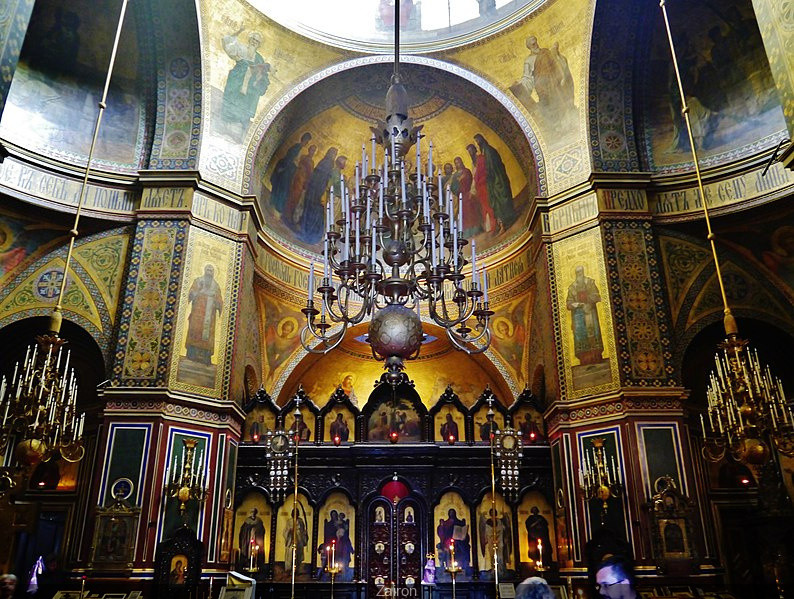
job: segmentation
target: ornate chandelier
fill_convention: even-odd
[[[368,338],[375,359],[385,360],[386,380],[395,386],[405,379],[403,361],[417,356],[424,338],[420,315],[423,302],[431,321],[443,328],[454,347],[470,354],[486,351],[491,341],[487,280],[484,263],[479,271],[474,240],[467,261],[463,250],[469,243],[463,236],[462,200],[443,188],[441,174],[436,177],[433,161],[433,144],[428,144],[427,159],[423,161],[420,130],[408,116],[408,95],[399,75],[399,2],[395,2],[395,56],[394,71],[386,98],[386,121],[373,131],[369,156],[365,144],[349,190],[342,177],[338,199],[331,188],[327,205],[321,284],[315,289],[315,264],[311,265],[306,306],[302,311],[308,320],[301,332],[301,344],[311,353],[326,353],[340,344],[348,328],[371,316]],[[383,145],[383,163],[378,162],[376,145]],[[416,145],[415,161],[407,160],[410,148]],[[471,263],[471,279],[467,282],[463,270]]]
[[[770,459],[772,443],[782,454],[794,456],[794,416],[786,400],[780,380],[773,376],[768,366],[762,367],[756,352],[748,350],[748,341],[739,338],[737,324],[728,304],[707,203],[702,201],[707,232],[724,309],[724,324],[726,339],[719,345],[721,352],[715,356],[716,373],[711,371],[707,392],[707,425],[702,413],[700,417],[703,442],[703,457],[711,461],[720,461],[729,450],[733,458],[756,468],[756,475],[760,474],[758,468]],[[680,96],[683,116],[688,133],[700,198],[706,198],[686,99],[665,4],[665,0],[661,0],[660,5],[664,21]]]
[[[192,500],[202,503],[206,500],[208,493],[206,474],[203,467],[204,461],[203,451],[196,453],[199,440],[195,438],[184,438],[182,441],[183,445],[181,462],[178,466],[176,455],[172,466],[167,467],[165,496],[175,499],[179,502],[179,511],[183,518],[185,517],[187,503]]]
[[[5,449],[12,439],[16,441],[16,456],[19,461],[29,464],[47,460],[57,452],[67,461],[77,461],[83,458],[82,434],[85,414],[77,415],[76,404],[78,386],[73,369],[69,367],[70,351],[62,348],[66,342],[54,334],[36,336],[37,343],[29,345],[21,370],[17,361],[9,387],[4,376],[0,384],[0,411],[3,415],[0,431],[0,449]]]

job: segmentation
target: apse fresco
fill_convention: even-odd
[[[739,0],[728,0],[717,5],[710,3],[691,3],[687,5],[686,18],[679,18],[674,8],[669,9],[671,25],[675,35],[676,51],[689,106],[696,149],[704,164],[716,164],[758,152],[759,147],[775,145],[779,136],[784,134],[785,123],[780,103],[750,2]],[[691,151],[684,121],[680,112],[681,104],[670,56],[669,45],[660,17],[653,33],[651,54],[645,87],[647,91],[643,118],[647,133],[645,142],[650,165],[655,170],[672,170],[691,161]]]
[[[45,4],[36,3],[0,124],[0,136],[21,146],[52,157],[81,163],[88,154],[116,26],[117,13],[113,11],[97,11],[90,0],[54,0]],[[145,117],[144,112],[146,88],[139,73],[138,54],[134,10],[128,10],[120,47],[94,157],[108,169],[133,170],[139,165],[145,131]]]
[[[302,112],[283,126],[287,129],[279,147],[271,150],[264,139],[255,158],[251,192],[259,196],[273,232],[287,242],[319,253],[325,225],[324,209],[330,187],[339,197],[341,180],[349,185],[362,154],[361,145],[370,143],[370,127],[383,117],[383,103],[388,80],[384,80],[381,64],[344,74],[322,86],[339,99],[306,119]],[[462,202],[465,235],[477,239],[478,249],[484,250],[507,242],[523,232],[524,219],[536,187],[533,164],[527,170],[516,157],[516,147],[530,156],[525,139],[518,139],[515,122],[509,122],[493,108],[461,108],[447,96],[460,91],[460,83],[434,69],[410,66],[419,74],[409,84],[412,104],[410,110],[415,122],[423,125],[423,151],[426,156],[429,140],[433,143],[435,172]],[[310,90],[311,97],[295,99],[298,104],[315,100],[321,106],[329,103],[328,98],[319,98],[320,91]],[[414,167],[412,149],[409,153],[409,169]],[[439,91],[450,80],[450,91]],[[383,159],[382,148],[378,151],[379,163]]]

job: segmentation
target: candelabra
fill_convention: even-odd
[[[762,368],[756,352],[748,349],[748,342],[733,335],[720,345],[721,352],[715,356],[716,371],[711,373],[707,390],[707,424],[701,413],[700,418],[703,441],[702,456],[711,461],[720,461],[728,451],[737,460],[753,466],[760,466],[768,460],[770,453],[769,440],[774,444],[778,451],[788,456],[794,456],[794,416],[787,402],[780,380],[772,375],[769,367]]]
[[[709,461],[719,461],[729,450],[734,458],[754,468],[757,477],[770,456],[770,444],[774,444],[779,451],[788,456],[794,455],[794,417],[788,405],[779,379],[773,376],[769,368],[761,366],[756,352],[749,351],[747,341],[739,338],[737,324],[729,306],[710,218],[708,200],[701,201],[711,251],[723,306],[726,340],[719,345],[722,352],[715,357],[716,373],[711,373],[707,391],[709,431],[701,414],[701,427],[704,444],[702,454]],[[690,119],[689,110],[677,59],[665,1],[661,0],[660,4],[665,26],[693,160],[700,199],[706,198]]]
[[[76,405],[78,386],[73,369],[69,367],[70,351],[63,348],[65,341],[56,335],[38,335],[36,344],[29,346],[22,364],[16,363],[9,386],[4,376],[0,382],[0,411],[3,415],[0,431],[0,449],[4,449],[12,442],[16,442],[16,455],[18,462],[30,466],[42,460],[49,460],[57,452],[64,460],[72,462],[81,460],[85,452],[82,442],[82,435],[85,415],[77,413]]]
[[[603,438],[598,437],[591,440],[591,451],[589,456],[585,450],[579,473],[579,483],[586,500],[598,500],[602,501],[601,520],[601,525],[605,525],[605,518],[608,507],[608,499],[617,498],[623,493],[623,480],[621,471],[616,465],[614,457],[611,457],[611,468],[607,461]]]
[[[182,438],[183,448],[180,461],[178,467],[176,455],[173,464],[166,469],[166,496],[179,502],[180,515],[185,516],[187,503],[192,500],[202,502],[206,500],[208,493],[206,482],[206,476],[203,466],[203,451],[196,453],[198,439],[192,438]]]
[[[462,570],[455,558],[455,551],[454,540],[449,543],[450,555],[449,563],[445,569],[446,572],[450,574],[452,581],[452,598],[456,599],[456,577]]]
[[[332,540],[330,544],[326,546],[326,566],[325,571],[331,575],[331,588],[330,597],[333,599],[334,593],[334,585],[335,577],[341,570],[341,566],[335,560],[335,550],[336,540]]]
[[[493,563],[495,594],[496,599],[500,599],[499,584],[499,561],[498,556],[499,552],[498,537],[496,533],[496,484],[495,461],[495,449],[496,429],[494,420],[495,416],[493,405],[494,398],[492,396],[487,399],[489,407],[486,417],[490,433],[490,459],[491,481],[491,509],[490,514],[493,519],[492,538],[492,544],[491,548],[493,559]]]
[[[393,386],[405,381],[404,360],[417,357],[422,343],[421,304],[425,302],[430,319],[444,330],[455,348],[471,354],[486,351],[491,341],[487,280],[484,263],[479,270],[474,240],[467,261],[463,250],[469,243],[463,236],[463,202],[442,185],[441,173],[436,176],[433,161],[433,145],[429,144],[426,163],[422,159],[420,130],[408,116],[408,96],[399,74],[399,18],[395,19],[395,71],[386,98],[386,121],[373,130],[370,155],[362,145],[362,155],[349,189],[342,176],[336,196],[333,181],[326,206],[324,247],[321,284],[315,289],[314,262],[310,268],[306,308],[302,310],[308,320],[301,332],[301,343],[308,352],[326,353],[340,344],[348,328],[371,316],[368,338],[374,357],[385,361],[386,379]],[[414,143],[417,152],[412,166],[406,156]],[[466,284],[463,268],[471,263],[471,281]],[[377,144],[383,145],[383,162],[378,162]],[[399,13],[399,3],[395,3],[395,13]],[[319,310],[314,298],[319,294]]]

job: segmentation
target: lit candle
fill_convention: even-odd
[[[332,552],[332,563],[335,567],[335,539],[332,543],[331,550],[332,548],[331,554]]]
[[[538,557],[537,564],[539,568],[542,568],[543,566],[542,549],[543,551],[542,541],[538,538],[537,545],[538,553]]]

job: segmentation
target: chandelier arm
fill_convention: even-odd
[[[301,330],[301,344],[306,351],[313,354],[325,354],[338,347],[341,342],[344,338],[347,327],[347,323],[343,322],[342,327],[338,332],[328,336],[318,336],[312,330],[311,333],[314,339],[323,344],[323,348],[319,349],[310,345],[310,340],[306,338],[305,334],[310,325],[308,324]]]

